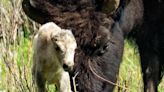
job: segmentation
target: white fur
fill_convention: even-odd
[[[61,92],[71,92],[70,84],[70,80],[68,72],[64,71],[63,66],[64,63],[70,67],[73,67],[74,63],[74,58],[75,50],[77,46],[75,39],[71,31],[69,30],[62,29],[52,22],[50,22],[41,26],[41,27],[38,32],[34,38],[33,48],[34,50],[33,61],[33,65],[34,79],[37,80],[37,76],[36,78],[38,72],[41,73],[43,79],[47,81],[49,84],[56,83],[60,91]],[[59,53],[56,49],[54,49],[58,46],[61,50]]]

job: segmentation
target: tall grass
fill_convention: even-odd
[[[24,14],[22,11],[21,2],[21,0],[1,0],[0,3],[0,71],[1,69],[0,76],[0,92],[2,91],[6,92],[33,92],[32,78],[31,73],[31,64],[32,54],[31,49],[32,45],[31,40],[33,31],[30,30],[34,30],[34,32],[37,28],[37,27],[34,22],[30,21]]]
[[[125,45],[123,57],[123,60],[121,64],[120,69],[118,80],[118,82],[119,84],[128,88],[127,90],[119,89],[120,91],[118,92],[143,92],[143,87],[142,78],[140,65],[139,60],[139,56],[137,48],[134,44],[134,43],[126,41],[125,40]]]
[[[0,0],[0,92],[34,92],[34,87],[32,81],[31,69],[32,61],[32,42],[33,36],[37,30],[38,28],[38,24],[29,20],[23,12],[21,6],[21,0]],[[118,76],[118,84],[125,86],[129,89],[128,90],[118,89],[116,86],[115,92],[143,92],[143,87],[141,71],[139,59],[139,55],[137,50],[133,44],[127,41],[125,41],[125,46],[124,53],[123,62],[121,63],[120,72]],[[162,82],[159,87],[159,92],[164,92],[164,82]],[[46,87],[49,89],[49,92],[53,92],[55,91],[55,87],[51,85],[51,86]]]

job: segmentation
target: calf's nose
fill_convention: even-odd
[[[73,66],[69,66],[68,64],[63,64],[63,67],[65,71],[72,71],[73,70]]]

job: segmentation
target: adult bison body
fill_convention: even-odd
[[[124,42],[125,37],[129,36],[136,40],[139,50],[141,59],[141,63],[143,75],[144,85],[144,92],[157,92],[157,87],[163,75],[162,71],[164,63],[164,58],[161,56],[164,55],[164,30],[163,26],[164,18],[160,15],[164,15],[163,8],[164,10],[164,1],[160,0],[23,0],[23,8],[27,16],[39,23],[43,23],[47,22],[52,21],[58,24],[61,28],[71,29],[76,39],[78,47],[75,57],[75,65],[74,70],[72,76],[78,72],[76,79],[76,83],[78,84],[77,89],[80,92],[110,92],[114,89],[114,85],[110,84],[102,79],[95,75],[95,73],[106,79],[116,83],[117,77],[122,56],[123,52]],[[96,71],[94,74],[92,70]]]

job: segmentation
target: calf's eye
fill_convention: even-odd
[[[60,48],[58,46],[54,49],[56,49],[56,51],[60,51]]]

